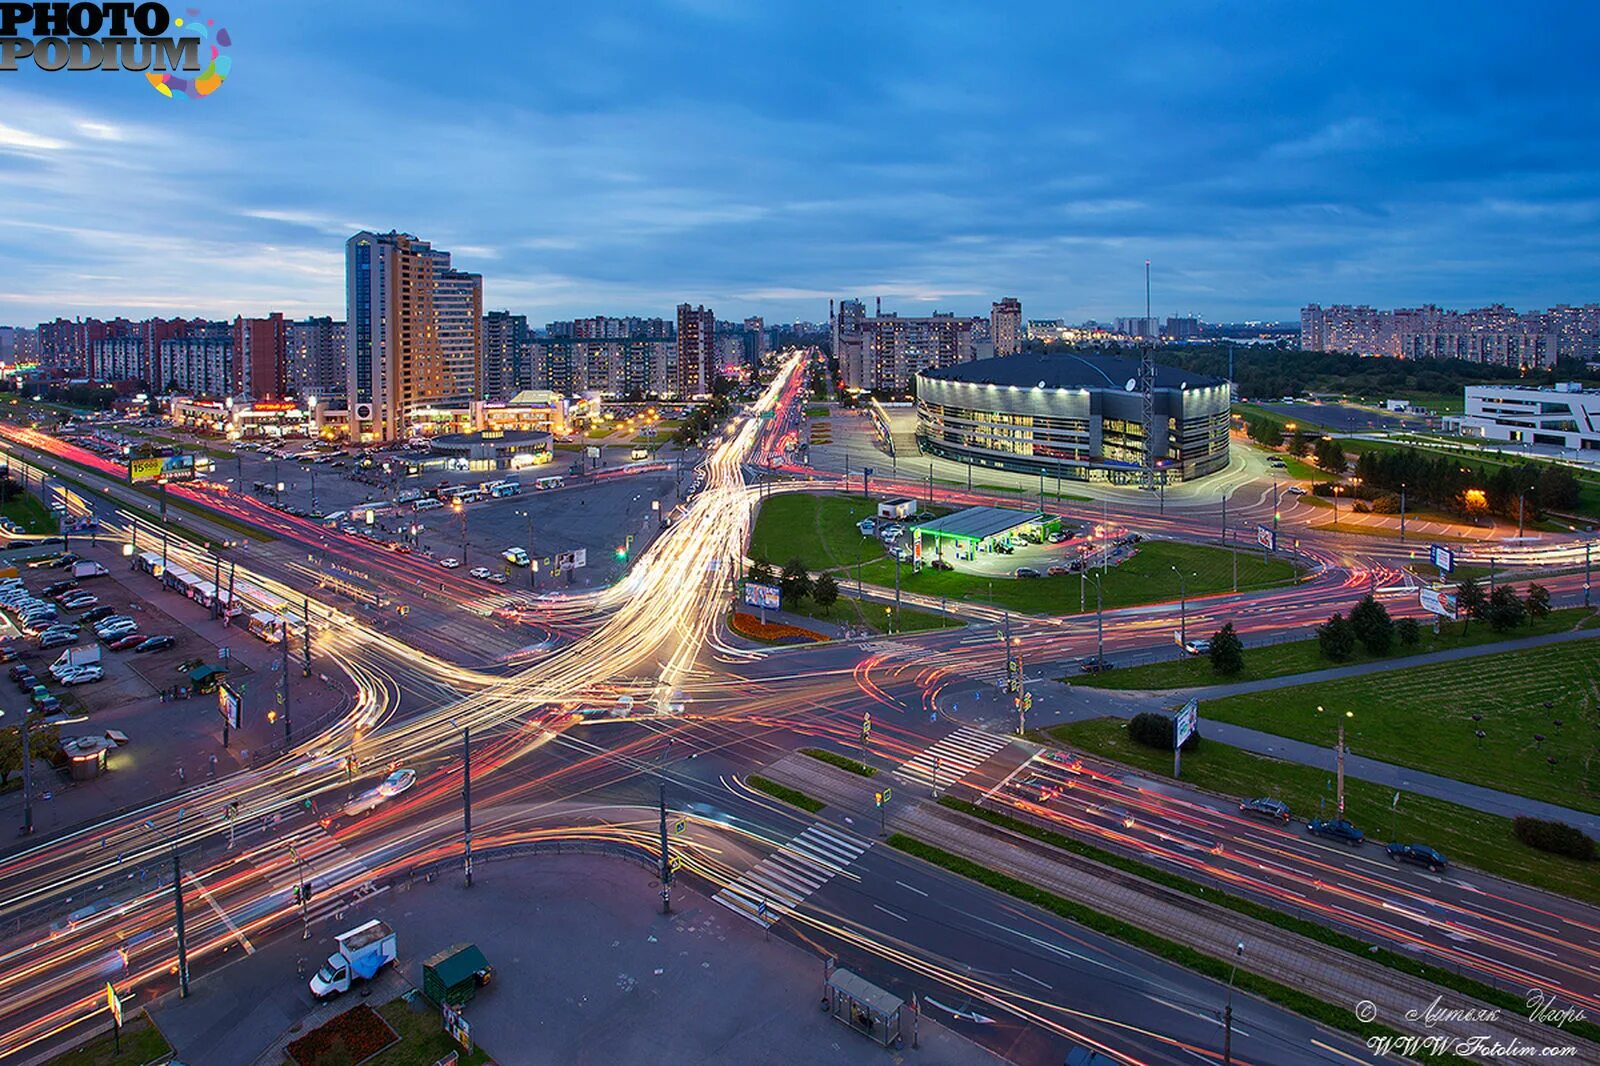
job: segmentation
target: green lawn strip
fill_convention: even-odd
[[[883,544],[875,537],[862,535],[856,524],[864,518],[876,517],[877,505],[873,500],[855,497],[809,493],[785,493],[772,496],[761,505],[752,534],[749,553],[752,558],[765,558],[778,571],[791,559],[800,558],[809,571],[832,569],[854,563],[859,559],[870,561],[884,556]]]
[[[996,871],[906,835],[895,832],[886,841],[900,851],[1001,892],[1218,981],[1228,981],[1234,964],[1188,947],[1124,921]],[[1358,1022],[1352,1011],[1246,970],[1239,970],[1233,980],[1238,988],[1311,1019],[1366,1039],[1373,1036],[1398,1035],[1385,1027]]]
[[[0,506],[0,513],[20,525],[26,531],[32,533],[54,533],[58,531],[59,524],[56,518],[48,509],[39,497],[27,492],[20,492]]]
[[[363,1066],[434,1066],[454,1051],[459,1055],[458,1066],[481,1066],[492,1061],[490,1055],[480,1047],[465,1053],[443,1030],[439,1010],[423,997],[418,996],[409,1004],[402,996],[379,1008],[378,1012],[400,1037],[400,1041],[364,1061]]]
[[[1332,745],[1337,721],[1344,721],[1347,744],[1358,754],[1554,804],[1600,813],[1600,764],[1594,757],[1594,735],[1600,719],[1600,697],[1593,680],[1600,672],[1600,642],[1583,640],[1215,699],[1206,703],[1201,716],[1315,744]]]
[[[844,594],[826,611],[809,598],[785,605],[785,610],[790,613],[821,621],[844,622],[865,626],[877,632],[885,632],[889,626],[891,617],[883,609],[892,605],[857,599],[852,595]],[[905,632],[962,626],[964,622],[956,617],[901,607],[895,630]]]
[[[1189,597],[1232,591],[1232,553],[1219,547],[1164,541],[1144,541],[1135,555],[1108,569],[1103,579],[1103,604],[1106,609],[1179,599],[1180,587],[1173,565],[1185,574]],[[1078,574],[1022,579],[925,568],[915,575],[908,566],[902,565],[900,579],[902,590],[927,596],[994,604],[1024,613],[1062,615],[1078,613],[1082,580]],[[1238,556],[1239,588],[1245,590],[1282,586],[1295,581],[1295,567],[1285,559],[1263,559],[1255,552],[1239,551]],[[862,568],[862,580],[884,587],[894,587],[895,569],[892,560],[881,559]],[[1092,580],[1083,599],[1089,612],[1095,609],[1095,592]]]
[[[812,813],[816,813],[824,808],[825,804],[797,790],[785,786],[759,775],[748,775],[745,780],[751,787],[772,797]]]
[[[1275,423],[1284,429],[1286,438],[1293,432],[1285,428],[1291,423],[1309,433],[1313,431],[1320,432],[1325,428],[1302,415],[1285,415],[1254,404],[1233,404],[1233,412],[1237,414],[1250,415]],[[1305,411],[1309,414],[1314,408],[1306,407]]]
[[[1485,625],[1474,624],[1463,637],[1459,624],[1443,623],[1437,636],[1424,627],[1419,643],[1410,649],[1396,645],[1388,656],[1373,657],[1360,648],[1350,660],[1340,663],[1323,658],[1316,638],[1244,649],[1244,669],[1232,678],[1215,674],[1207,657],[1198,656],[1109,671],[1096,675],[1077,675],[1062,679],[1086,687],[1122,690],[1162,690],[1248,682],[1370,662],[1388,662],[1434,652],[1514,640],[1571,630],[1592,613],[1580,607],[1553,611],[1550,615],[1508,633],[1498,633]],[[1189,636],[1212,637],[1211,631],[1191,628]]]
[[[877,772],[877,768],[841,754],[829,750],[816,748],[801,748],[800,753],[863,777],[873,777]]]
[[[828,417],[831,413],[831,409],[826,405],[811,405],[804,408],[804,414],[810,418],[815,418]]]
[[[1338,476],[1306,462],[1299,458],[1291,455],[1282,455],[1286,473],[1295,480],[1329,482],[1338,480]]]
[[[1531,849],[1512,836],[1510,820],[1435,798],[1403,791],[1397,807],[1391,787],[1346,776],[1346,816],[1378,840],[1425,843],[1438,848],[1453,862],[1593,904],[1600,904],[1600,863],[1586,863]],[[1208,738],[1193,752],[1183,755],[1182,777],[1185,784],[1233,798],[1272,797],[1286,802],[1300,817],[1332,812],[1336,802],[1331,772],[1242,750]],[[1172,754],[1145,747],[1129,739],[1123,719],[1100,718],[1053,727],[1048,734],[1052,741],[1135,767],[1146,775],[1171,779]],[[1207,704],[1201,703],[1201,732],[1204,737]]]
[[[116,1052],[117,1038],[109,1031],[74,1050],[62,1054],[50,1060],[49,1066],[142,1066],[172,1053],[173,1048],[144,1013],[128,1017],[120,1035],[121,1054]]]
[[[1063,851],[1070,852],[1192,896],[1306,938],[1517,1013],[1526,1009],[1523,998],[1451,971],[1330,928],[1315,921],[1287,914],[1263,903],[1248,899],[1053,831],[1017,818],[946,795],[938,801],[941,805],[1029,837]],[[1583,1022],[1584,1033],[1569,1025],[1565,1030],[1592,1040],[1600,1039],[1600,1025]]]

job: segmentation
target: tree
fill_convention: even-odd
[[[1548,589],[1537,583],[1530,583],[1527,588],[1526,597],[1526,606],[1530,620],[1545,618],[1551,613],[1551,601]]]
[[[1346,454],[1337,440],[1330,438],[1318,440],[1313,451],[1317,464],[1324,469],[1341,475],[1345,473],[1348,461]]]
[[[1393,624],[1387,610],[1369,593],[1350,612],[1349,621],[1356,638],[1373,656],[1382,656],[1388,653],[1392,645],[1394,634]]]
[[[1463,636],[1467,631],[1473,618],[1483,618],[1488,604],[1487,598],[1481,585],[1474,578],[1466,577],[1457,584],[1456,593],[1457,610],[1463,620]]]
[[[813,585],[811,593],[814,602],[826,613],[830,613],[832,605],[837,601],[839,593],[837,582],[830,574],[824,573],[817,577]]]
[[[780,580],[781,596],[792,604],[796,604],[811,592],[812,581],[801,559],[794,558],[784,565]]]
[[[749,583],[771,585],[773,581],[773,572],[770,564],[763,556],[757,556],[753,560],[746,577]]]
[[[1311,446],[1304,431],[1297,428],[1291,437],[1288,447],[1289,452],[1296,457],[1304,458],[1311,451]]]
[[[1211,637],[1209,656],[1213,672],[1223,676],[1233,676],[1238,674],[1244,667],[1243,647],[1242,642],[1236,633],[1233,624],[1229,621]]]
[[[1492,628],[1499,632],[1507,631],[1522,624],[1528,616],[1527,607],[1512,585],[1501,585],[1496,587],[1489,600],[1486,612],[1487,619]]]
[[[1175,735],[1175,724],[1173,716],[1156,712],[1141,712],[1128,721],[1127,730],[1130,739],[1145,746],[1168,752],[1173,751]],[[1191,752],[1199,746],[1199,734],[1197,730],[1188,737],[1181,748],[1184,752]]]
[[[1324,657],[1334,661],[1344,661],[1350,658],[1355,649],[1356,639],[1354,629],[1348,619],[1341,613],[1336,612],[1316,630],[1320,650]]]
[[[19,727],[0,730],[0,788],[6,784],[11,773],[20,771],[22,767],[21,752],[21,735]],[[30,729],[30,742],[35,760],[49,760],[56,750],[59,740],[59,726],[45,727],[36,720]]]
[[[1402,646],[1407,648],[1414,647],[1420,642],[1421,634],[1421,627],[1416,618],[1405,617],[1398,620],[1395,624],[1395,634]]]

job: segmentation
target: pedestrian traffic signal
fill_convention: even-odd
[[[884,804],[884,793],[880,791],[875,793],[875,805],[881,808]]]
[[[291,896],[293,904],[297,906],[302,903],[302,891],[300,886],[297,885],[292,888],[292,894]]]

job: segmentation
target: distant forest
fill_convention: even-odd
[[[1452,360],[1410,360],[1236,345],[1234,349],[1234,378],[1241,398],[1267,400],[1310,392],[1343,394],[1379,399],[1398,393],[1434,393],[1458,395],[1464,385],[1513,382],[1537,386],[1570,380],[1594,380],[1581,363],[1563,364],[1555,370],[1522,372],[1515,368]],[[1156,362],[1226,379],[1228,371],[1228,348],[1224,345],[1161,347],[1156,354]],[[1108,348],[1107,354],[1138,357],[1135,345]],[[1060,350],[1038,347],[1039,351]]]

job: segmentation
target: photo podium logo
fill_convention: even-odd
[[[231,72],[231,35],[196,8],[185,8],[183,15],[175,15],[162,3],[124,1],[107,3],[0,2],[0,74],[21,70],[26,63],[46,72],[141,72],[150,86],[167,99],[201,99],[217,91]]]

